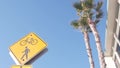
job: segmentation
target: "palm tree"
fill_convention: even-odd
[[[72,21],[71,25],[76,29],[81,30],[82,34],[83,32],[85,44],[86,46],[86,50],[87,52],[90,65],[90,68],[94,68],[94,63],[93,59],[90,45],[89,41],[89,37],[88,33],[91,32],[90,28],[87,23],[85,18],[81,18],[80,20],[76,20]]]
[[[103,3],[104,2],[98,1],[95,5],[94,0],[81,0],[80,2],[76,2],[74,5],[75,9],[77,10],[78,14],[80,17],[81,18],[82,17],[86,18],[87,22],[87,23],[89,26],[95,38],[97,50],[98,52],[98,56],[100,64],[100,68],[106,68],[106,62],[105,64],[104,54],[102,50],[102,46],[100,41],[100,37],[96,28],[96,24],[99,22],[103,15],[103,13],[101,9],[101,8],[103,4]]]

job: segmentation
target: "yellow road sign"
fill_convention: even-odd
[[[10,68],[32,68],[32,66],[30,65],[24,65],[22,66],[18,65],[14,65]]]
[[[29,61],[38,54],[46,48],[47,44],[35,34],[33,33],[32,33],[28,34],[28,35],[24,37],[20,40],[11,46],[9,48],[11,52],[14,56],[15,58],[19,63],[19,64],[23,65]]]

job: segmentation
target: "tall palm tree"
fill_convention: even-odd
[[[102,50],[102,46],[100,41],[100,37],[96,28],[96,24],[99,22],[103,15],[103,13],[101,9],[101,8],[103,4],[103,2],[101,1],[96,2],[98,3],[94,3],[94,0],[81,0],[80,2],[76,2],[74,5],[75,9],[77,10],[78,14],[80,17],[81,18],[82,17],[86,18],[87,22],[87,23],[89,26],[94,36],[96,43],[97,50],[98,52],[98,56],[100,64],[100,68],[106,68],[106,62],[105,64],[104,54]]]
[[[94,68],[94,63],[92,55],[91,47],[90,46],[89,37],[88,33],[91,32],[91,31],[87,23],[85,18],[81,18],[80,20],[76,20],[72,21],[71,25],[76,29],[81,30],[82,34],[83,32],[85,44],[86,46],[86,50],[87,52],[90,65],[90,68]]]

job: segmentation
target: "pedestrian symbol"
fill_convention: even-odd
[[[24,60],[23,58],[26,56],[26,61],[28,58],[28,54],[30,51],[31,50],[27,47],[25,47],[25,50],[21,53],[24,53],[22,57],[21,56],[21,60],[25,61]]]

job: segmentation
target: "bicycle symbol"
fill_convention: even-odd
[[[30,37],[26,38],[26,39],[21,41],[20,44],[22,46],[26,46],[24,45],[29,44],[34,45],[38,43],[38,40],[33,38],[28,38]]]

